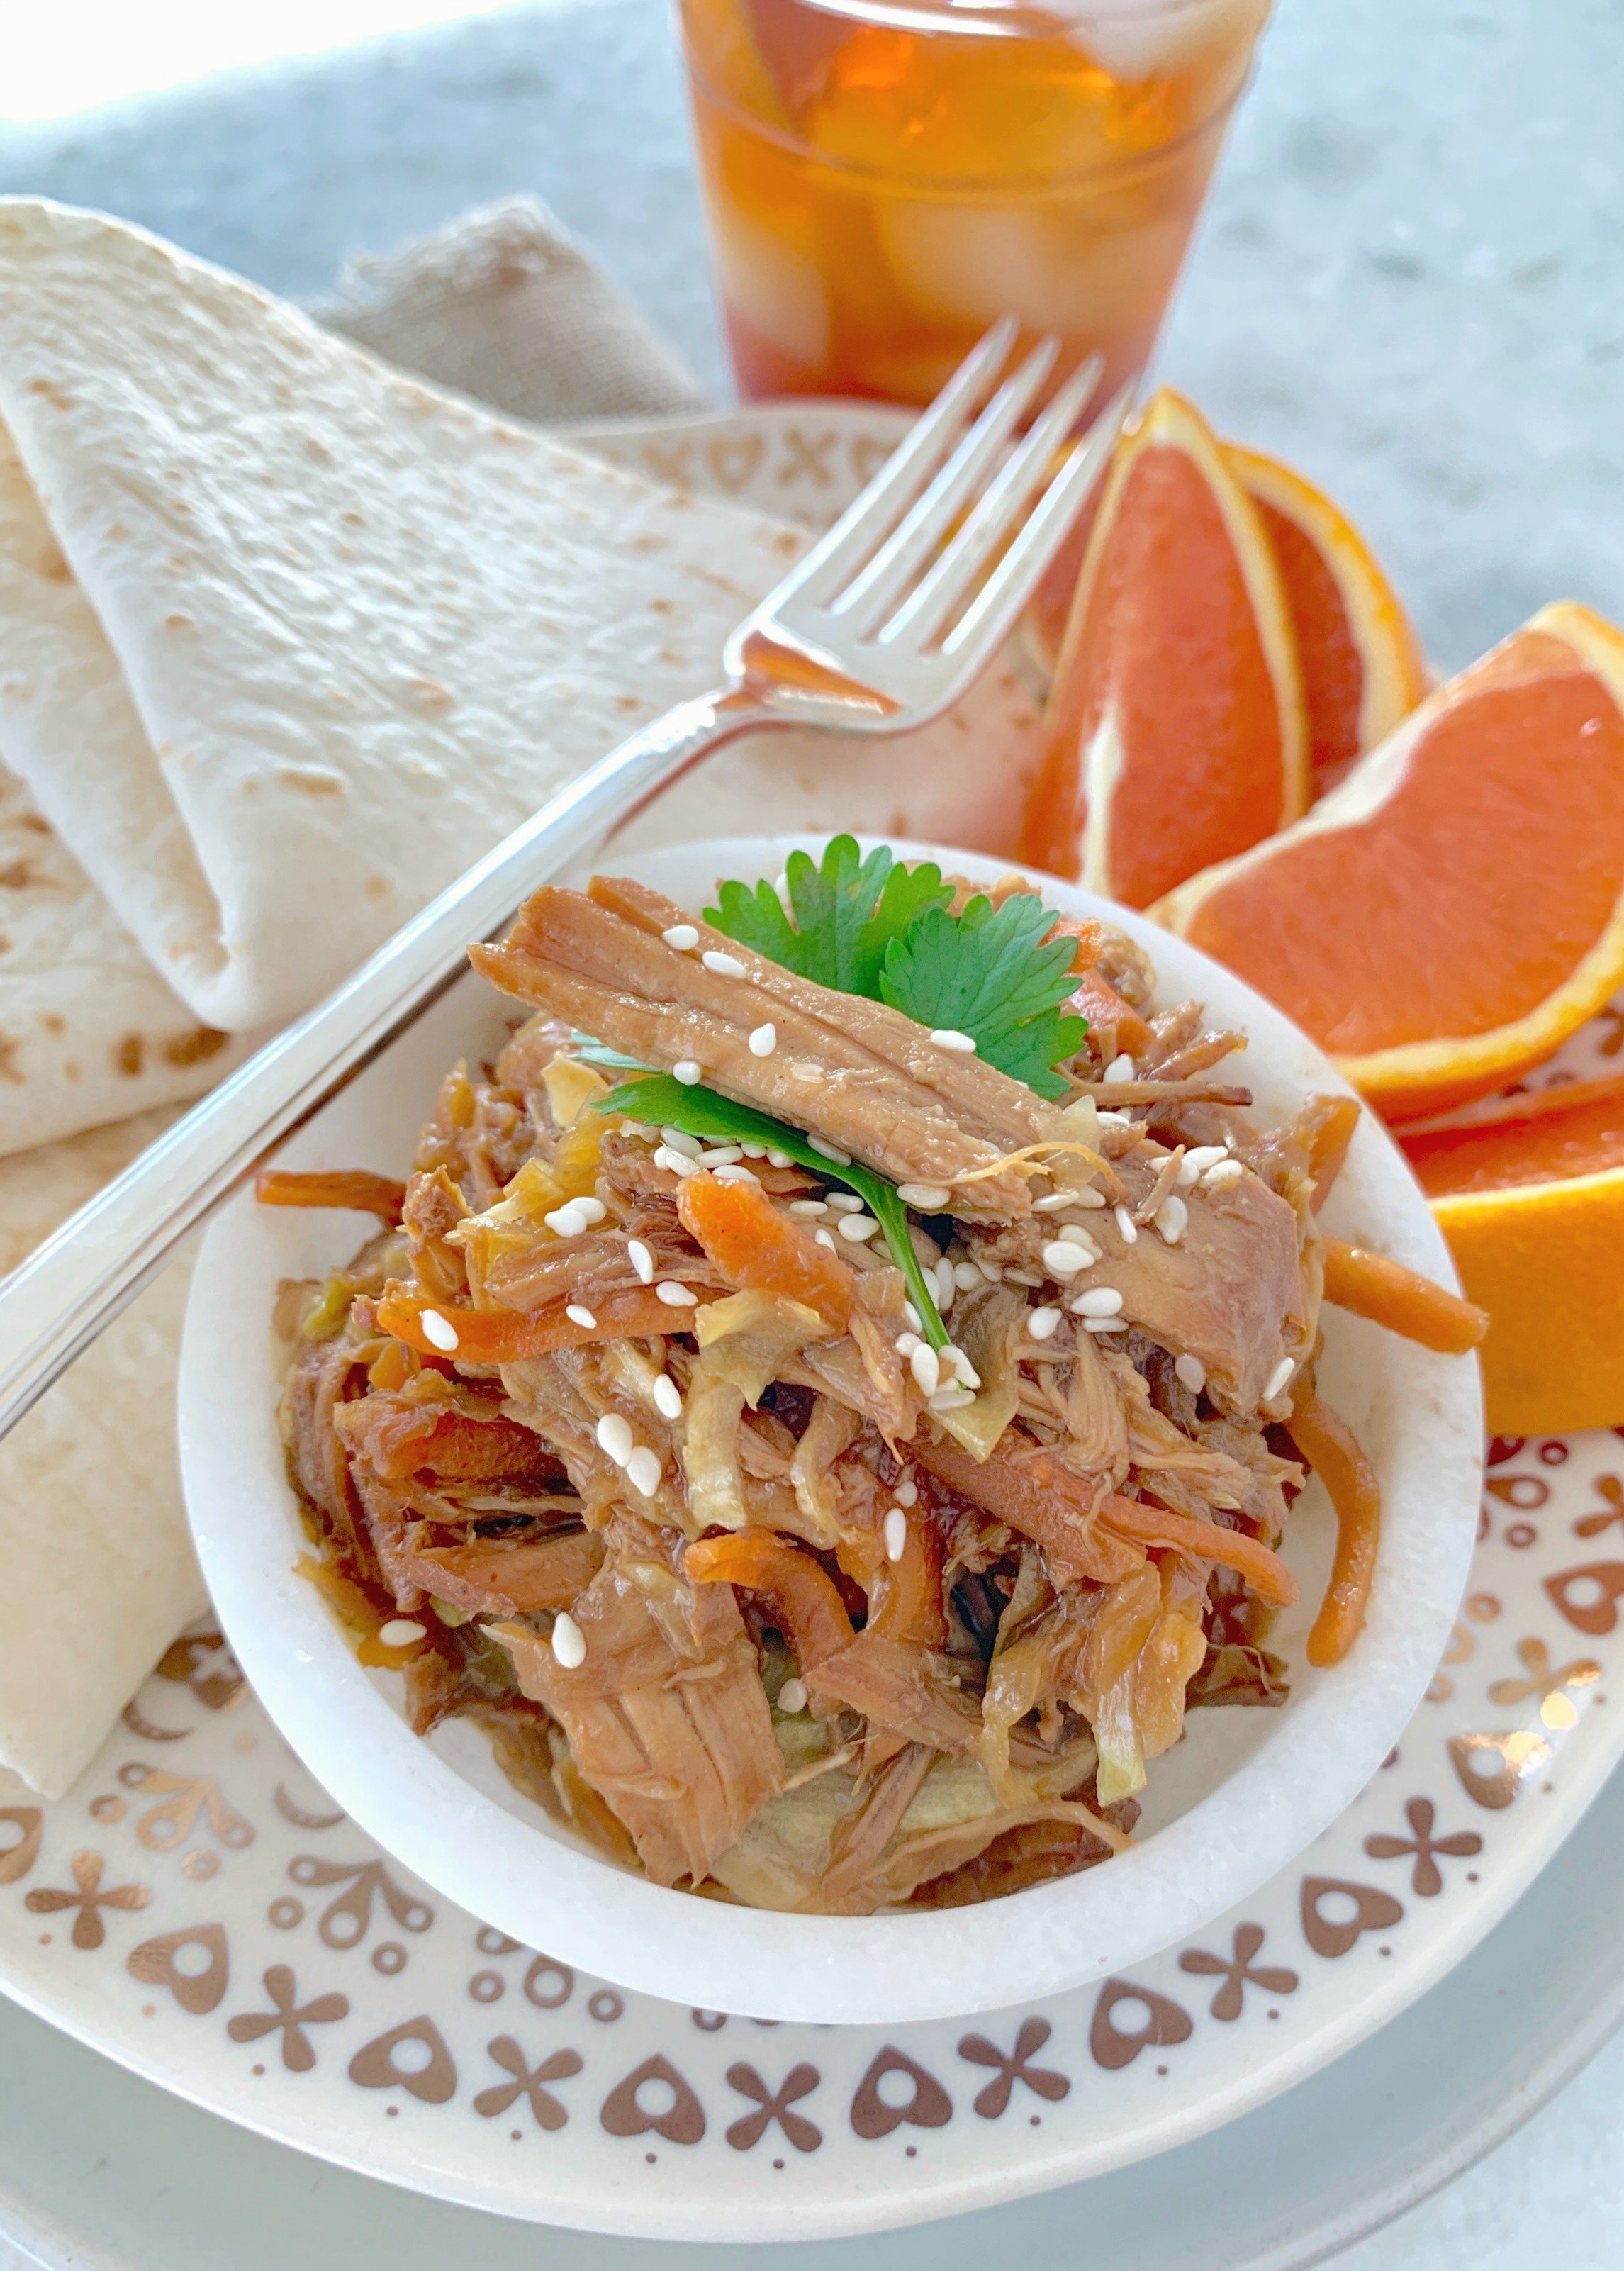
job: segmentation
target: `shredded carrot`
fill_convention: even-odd
[[[803,1675],[851,1642],[854,1631],[837,1588],[818,1560],[774,1531],[750,1530],[707,1538],[688,1547],[684,1557],[684,1573],[696,1582],[729,1582],[764,1598],[778,1620]]]
[[[1079,983],[1064,1006],[1086,1020],[1091,1031],[1102,1028],[1113,1029],[1117,1050],[1138,1056],[1150,1040],[1149,1028],[1142,1017],[1110,984],[1096,964],[1102,939],[1101,925],[1091,919],[1081,921],[1059,917],[1049,936],[1071,936],[1078,942],[1074,969]]]
[[[1307,1376],[1294,1388],[1287,1430],[1303,1458],[1324,1482],[1338,1517],[1338,1541],[1331,1580],[1307,1645],[1309,1662],[1320,1669],[1337,1664],[1346,1655],[1363,1626],[1375,1571],[1382,1515],[1380,1485],[1369,1461],[1343,1420],[1319,1398]]]
[[[678,1212],[683,1225],[734,1287],[782,1295],[808,1306],[838,1331],[848,1324],[856,1294],[853,1271],[797,1223],[776,1209],[755,1183],[723,1180],[708,1173],[686,1177],[678,1193]]]
[[[1390,1259],[1333,1238],[1324,1240],[1324,1299],[1435,1351],[1450,1354],[1465,1354],[1482,1341],[1491,1321],[1485,1311]]]
[[[940,1533],[923,1506],[903,1511],[906,1528],[902,1553],[894,1562],[888,1558],[880,1566],[871,1597],[871,1609],[865,1629],[925,1649],[940,1650],[946,1641],[946,1623],[943,1603],[943,1552]]]
[[[1260,1598],[1276,1606],[1290,1605],[1297,1598],[1296,1582],[1278,1554],[1250,1536],[1218,1524],[1176,1514],[1153,1504],[1112,1493],[1103,1500],[1100,1510],[1102,1520],[1114,1530],[1144,1545],[1171,1548],[1198,1559],[1215,1562],[1236,1571]]]
[[[653,1289],[628,1289],[597,1301],[590,1328],[568,1316],[561,1302],[529,1313],[498,1308],[477,1310],[449,1302],[433,1302],[394,1284],[378,1302],[377,1317],[380,1327],[421,1354],[483,1366],[516,1363],[563,1348],[610,1340],[666,1335],[689,1329],[695,1311],[691,1307],[676,1308],[660,1301]],[[425,1312],[432,1312],[456,1336],[455,1347],[445,1347],[424,1328]]]
[[[1325,1109],[1311,1143],[1309,1165],[1313,1182],[1312,1208],[1317,1213],[1339,1175],[1361,1114],[1358,1100],[1351,1097],[1323,1096],[1315,1101]]]
[[[301,1172],[272,1169],[260,1173],[256,1182],[256,1197],[261,1204],[285,1207],[340,1209],[373,1213],[392,1226],[402,1221],[405,1187],[397,1180],[363,1171],[331,1171]]]

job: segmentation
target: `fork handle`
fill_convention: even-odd
[[[730,688],[679,704],[621,744],[547,803],[408,923],[318,1007],[289,1025],[79,1210],[0,1284],[0,1436],[7,1433],[60,1374],[132,1299],[187,1234],[206,1218],[286,1138],[372,1061],[463,973],[469,941],[499,934],[527,893],[604,841],[702,756],[745,733],[790,722]]]

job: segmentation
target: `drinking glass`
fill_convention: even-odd
[[[738,383],[744,397],[819,393],[926,403],[988,324],[1008,311],[1032,334],[1058,331],[1067,348],[1056,378],[1096,349],[1105,359],[1102,391],[1139,374],[1154,344],[1269,0],[678,0],[722,303]]]

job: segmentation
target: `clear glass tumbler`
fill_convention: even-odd
[[[925,403],[989,324],[1010,311],[1030,334],[1057,330],[1067,342],[1066,368],[1098,348],[1109,387],[1143,369],[1164,313],[1270,0],[679,0],[721,298],[739,389],[745,397],[819,393]]]

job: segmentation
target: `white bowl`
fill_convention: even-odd
[[[275,1422],[280,1381],[270,1318],[278,1279],[316,1276],[352,1252],[370,1226],[347,1215],[262,1209],[244,1192],[226,1208],[207,1237],[194,1280],[181,1365],[180,1434],[185,1493],[197,1550],[222,1624],[260,1698],[307,1766],[360,1825],[438,1891],[519,1941],[638,1991],[707,2008],[783,2021],[897,2023],[1011,2006],[1116,1972],[1188,1935],[1254,1891],[1337,1818],[1380,1765],[1419,1703],[1447,1640],[1477,1530],[1482,1402],[1476,1361],[1436,1357],[1340,1313],[1328,1310],[1321,1385],[1359,1435],[1382,1477],[1386,1515],[1368,1620],[1348,1659],[1329,1672],[1308,1668],[1302,1649],[1330,1562],[1332,1520],[1316,1485],[1297,1503],[1284,1547],[1303,1595],[1270,1642],[1292,1666],[1292,1696],[1283,1709],[1198,1709],[1183,1744],[1152,1765],[1139,1837],[1105,1865],[977,1907],[862,1918],[785,1916],[728,1906],[655,1886],[599,1858],[512,1789],[474,1726],[455,1720],[425,1741],[404,1724],[400,1675],[362,1669],[315,1589],[292,1568],[305,1544]],[[470,975],[286,1149],[286,1164],[403,1171],[445,1068],[496,1054],[515,1008]],[[1051,904],[1076,915],[1103,913],[1143,943],[1156,962],[1161,1005],[1193,995],[1250,1040],[1244,1073],[1264,1117],[1286,1117],[1309,1092],[1346,1090],[1318,1049],[1236,978],[1140,918],[1051,878],[1035,878]],[[1325,1223],[1452,1285],[1452,1265],[1420,1192],[1378,1121],[1364,1114]],[[717,877],[776,875],[793,840],[759,838],[683,845],[611,860],[693,909],[703,906]],[[988,880],[1005,867],[959,851],[898,846]]]

